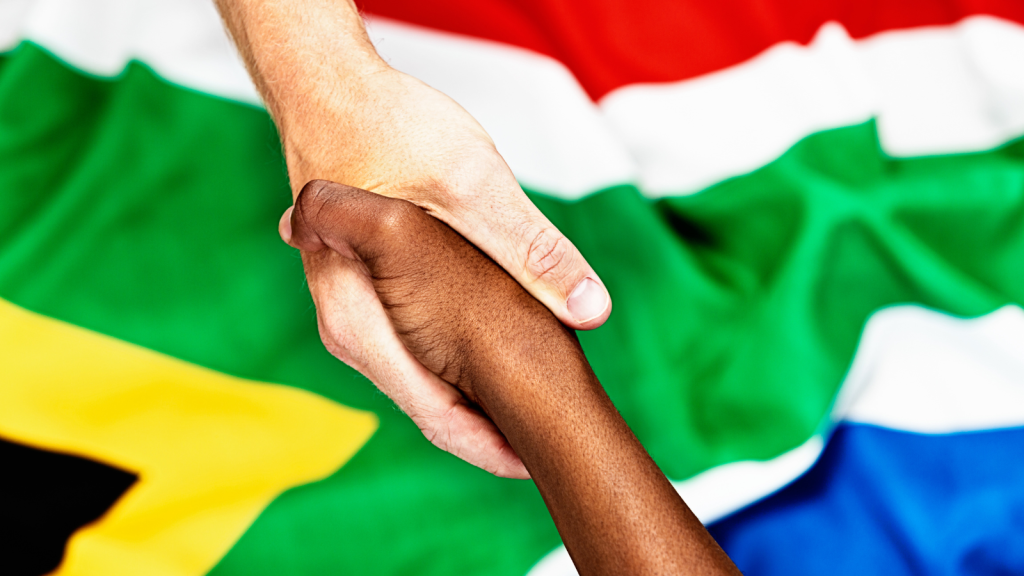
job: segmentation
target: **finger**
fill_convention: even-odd
[[[371,261],[378,255],[399,255],[404,252],[393,250],[397,246],[406,246],[404,239],[427,233],[438,225],[432,218],[414,205],[406,201],[387,197],[349,186],[315,179],[302,188],[292,209],[289,228],[291,245],[306,251],[318,251],[326,246],[346,257]]]
[[[531,202],[510,174],[499,190],[475,190],[472,195],[458,195],[444,205],[431,208],[434,214],[487,254],[570,328],[586,330],[601,326],[610,315],[612,307],[610,295],[600,278],[575,246]]]
[[[464,397],[452,386],[422,366],[406,348],[390,347],[388,353],[392,355],[388,362],[368,365],[367,373],[374,374],[371,378],[416,424],[427,439],[439,448],[450,453],[471,464],[500,477],[523,479],[530,478],[529,472],[505,437],[491,420],[468,404]]]
[[[444,413],[435,412],[426,417],[421,415],[413,419],[427,438],[436,446],[457,456],[464,460],[500,477],[523,479],[531,478],[528,471],[505,437],[500,432],[491,420],[467,404],[464,399],[461,399]]]
[[[279,220],[279,234],[282,240],[287,244],[298,249],[291,241],[292,233],[291,218],[293,210],[293,206],[289,206]]]
[[[359,261],[347,258],[329,250],[303,254],[310,290],[316,306],[322,339],[332,354],[364,374],[408,415],[432,443],[469,463],[499,476],[511,478],[530,478],[525,467],[496,426],[481,413],[469,407],[464,398],[455,388],[426,369],[407,349],[392,326],[365,270]]]

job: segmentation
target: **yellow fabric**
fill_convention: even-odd
[[[199,576],[211,569],[262,511],[281,491],[331,475],[370,438],[378,423],[374,414],[354,410],[300,389],[234,378],[21,309],[0,299],[0,436],[49,450],[77,454],[136,473],[140,478],[99,521],[78,531],[70,540],[64,562],[54,574],[100,576]]]

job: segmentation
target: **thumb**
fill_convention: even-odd
[[[437,216],[488,255],[568,327],[577,330],[589,330],[601,326],[611,314],[611,298],[602,281],[574,244],[548,220],[517,185],[513,185],[514,191],[508,201],[495,204],[492,199],[481,195],[460,198],[460,204],[437,210]]]
[[[282,216],[279,231],[285,243],[310,253],[329,248],[348,258],[362,260],[371,266],[376,257],[383,255],[394,255],[394,246],[404,246],[403,238],[414,238],[436,221],[410,202],[383,196],[354,187],[322,180],[315,180],[306,184],[296,198],[293,206]]]

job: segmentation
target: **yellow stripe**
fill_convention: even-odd
[[[137,473],[140,480],[98,521],[73,535],[58,576],[95,575],[199,576],[211,569],[262,511],[283,490],[328,476],[340,467],[367,441],[377,427],[377,416],[345,407],[314,394],[290,387],[248,381],[215,372],[24,310],[0,299],[0,436],[47,449],[78,454]]]

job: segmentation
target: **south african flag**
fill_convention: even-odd
[[[453,97],[484,125],[530,197],[582,251],[611,291],[616,310],[604,328],[579,335],[598,375],[636,435],[746,575],[1024,573],[1024,180],[1024,4],[1017,0],[436,0],[363,0],[371,37],[387,61]],[[574,571],[532,482],[498,479],[434,448],[384,395],[322,349],[298,254],[277,238],[276,222],[291,200],[277,135],[209,0],[5,0],[0,3],[0,517],[0,573],[11,574],[203,576],[360,574],[563,575]]]

